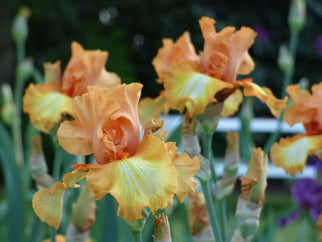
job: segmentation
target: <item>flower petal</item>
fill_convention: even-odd
[[[282,167],[285,171],[287,173],[294,176],[297,171],[302,172],[305,166],[308,156],[313,154],[317,149],[322,148],[322,135],[310,136],[300,135],[296,135],[296,136],[284,138],[281,138],[278,143],[274,143],[271,149],[270,154],[271,158],[273,162],[276,167]]]
[[[116,74],[108,73],[105,69],[105,64],[107,60],[108,56],[108,51],[93,50],[89,51],[83,49],[81,45],[76,42],[72,42],[71,46],[72,56],[63,74],[62,79],[61,87],[63,92],[72,97],[79,96],[87,91],[87,86],[92,85],[103,85],[112,88],[120,84],[120,78]]]
[[[242,93],[240,89],[237,89],[225,99],[223,109],[221,113],[221,116],[224,117],[228,117],[234,115],[239,109],[240,104],[242,103],[243,97]]]
[[[200,168],[200,164],[198,159],[197,156],[196,156],[191,159],[186,153],[182,154],[180,154],[176,153],[177,148],[175,144],[176,143],[170,142],[166,143],[166,144],[170,153],[172,153],[172,162],[179,174],[178,181],[178,188],[176,194],[178,198],[178,200],[182,203],[187,195],[194,192],[197,185],[197,181],[194,178],[195,174]]]
[[[160,118],[160,116],[163,112],[163,114],[168,113],[169,109],[167,103],[167,101],[164,95],[160,95],[154,99],[148,97],[140,100],[138,108],[139,116],[140,121],[143,127],[152,118]]]
[[[63,197],[66,190],[68,190],[68,187],[76,188],[80,186],[75,183],[84,178],[87,171],[87,167],[82,167],[70,173],[66,173],[63,178],[63,182],[57,182],[49,189],[43,189],[36,192],[33,197],[32,202],[33,208],[35,212],[41,221],[45,222],[49,225],[54,227],[58,229],[61,219],[62,215],[63,203]]]
[[[226,27],[217,33],[214,26],[215,22],[212,18],[206,17],[202,17],[199,21],[203,36],[205,40],[203,55],[203,64],[206,71],[213,74],[213,76],[227,82],[232,82],[236,81],[237,74],[247,75],[254,69],[254,63],[248,53],[248,49],[250,48],[254,41],[256,34],[252,29],[243,26],[240,30],[235,32],[235,28],[231,27]]]
[[[294,85],[288,86],[286,90],[287,92],[295,103],[295,105],[291,106],[285,111],[284,120],[291,126],[297,123],[303,122],[307,132],[311,134],[322,134],[322,109],[321,105],[322,87],[322,82],[312,86],[312,94],[306,90],[301,90],[299,85]]]
[[[58,230],[62,215],[63,202],[63,198],[64,194],[67,189],[63,183],[59,182],[54,184],[50,190],[44,189],[37,191],[34,195],[32,200],[33,208],[35,212],[42,222],[46,222],[49,226],[53,226]]]
[[[152,63],[157,73],[159,78],[157,81],[158,83],[162,83],[164,78],[168,71],[171,64],[177,62],[189,60],[196,61],[200,60],[195,51],[194,47],[191,42],[189,33],[185,32],[174,44],[172,39],[163,39],[163,47],[158,50],[157,56],[153,59]]]
[[[108,97],[104,97],[98,93],[95,96],[95,91],[91,89],[90,94],[86,93],[81,96],[73,98],[73,106],[75,114],[75,121],[66,121],[61,124],[57,132],[58,141],[63,148],[69,153],[77,155],[87,155],[93,153],[93,137],[96,126],[97,126],[98,118],[103,119],[104,114],[107,117],[111,116],[113,113],[119,109],[119,104],[114,100]],[[93,98],[97,98],[96,104],[100,103],[101,107],[103,113],[97,112],[96,107],[94,104]],[[106,90],[106,88],[102,86],[98,86],[94,89],[100,89]]]
[[[64,114],[74,115],[72,108],[72,103],[71,98],[61,93],[60,92],[59,84],[55,82],[50,82],[43,84],[30,84],[27,88],[24,95],[23,100],[23,112],[30,114],[30,119],[34,126],[38,129],[47,134],[54,124],[58,123],[61,118],[61,115]]]
[[[172,164],[170,156],[169,156],[164,142],[152,135],[149,135],[144,137],[138,148],[137,153],[133,156],[119,161],[113,162],[103,165],[94,164],[89,166],[90,171],[86,175],[87,182],[94,190],[97,199],[104,197],[107,193],[111,193],[115,198],[119,206],[117,215],[125,219],[130,220],[138,219],[142,218],[141,212],[146,207],[150,207],[153,213],[160,209],[168,207],[173,202],[173,196],[177,189],[177,178],[178,174],[175,168]]]
[[[171,108],[179,110],[182,113],[185,106],[190,115],[203,113],[206,106],[210,103],[217,101],[214,97],[216,93],[223,89],[228,87],[232,87],[232,85],[219,80],[207,75],[201,73],[201,70],[199,64],[195,62],[182,62],[177,65],[173,64],[170,69],[169,75],[164,80],[165,93],[164,93],[168,100],[169,105]]]
[[[244,86],[244,95],[247,96],[254,96],[258,98],[259,100],[267,105],[273,115],[278,119],[281,113],[284,109],[285,109],[287,104],[288,98],[286,97],[282,100],[275,97],[270,89],[265,87],[261,87],[254,83],[247,81],[241,81],[239,82],[241,86]]]

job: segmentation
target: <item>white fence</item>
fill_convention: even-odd
[[[270,161],[268,172],[268,178],[275,179],[282,179],[301,178],[314,177],[315,173],[315,168],[307,166],[301,174],[297,173],[297,175],[293,177],[286,174],[284,169],[275,167]],[[278,125],[278,120],[270,118],[254,118],[250,124],[250,128],[251,132],[256,133],[274,133]],[[216,132],[239,132],[241,128],[241,122],[239,118],[234,117],[232,118],[221,118],[217,127]],[[182,122],[183,116],[181,115],[164,115],[160,118],[165,119],[165,128],[169,133],[168,137],[179,127]],[[287,123],[283,122],[281,126],[281,133],[296,134],[305,132],[304,128],[302,124],[298,124],[290,127]],[[244,175],[247,170],[247,165],[242,163],[241,163],[238,171],[239,175]],[[222,174],[223,168],[223,162],[217,162],[216,165],[216,171],[218,175]],[[223,160],[223,158],[216,157],[215,160],[219,161]],[[180,144],[179,147],[180,150]]]

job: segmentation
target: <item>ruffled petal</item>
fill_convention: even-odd
[[[110,90],[108,93],[102,89],[100,90],[103,97],[107,96],[119,103],[120,107],[117,112],[113,113],[110,117],[102,119],[101,120],[97,129],[96,137],[94,135],[94,143],[97,136],[97,143],[94,144],[94,155],[98,162],[103,161],[109,161],[119,159],[119,155],[123,152],[127,152],[134,156],[140,140],[140,123],[138,113],[138,104],[142,87],[142,85],[138,83],[133,83],[128,85],[120,85],[116,88]],[[102,105],[100,100],[98,98],[97,101],[96,110],[100,110],[100,113],[104,113],[105,109]],[[90,87],[89,90],[93,100],[97,95],[96,87]],[[93,89],[93,92],[90,90]]]
[[[38,190],[34,195],[32,200],[33,208],[35,212],[42,222],[46,222],[50,226],[54,227],[58,230],[62,215],[63,201],[64,194],[67,189],[63,183],[59,182],[54,184],[50,190],[46,189]]]
[[[93,153],[93,139],[94,133],[98,124],[98,119],[108,118],[115,112],[119,109],[120,105],[114,100],[108,97],[104,97],[98,93],[95,95],[94,89],[100,89],[106,90],[106,88],[102,86],[96,86],[91,89],[90,94],[86,93],[79,97],[75,97],[73,100],[73,106],[75,114],[75,120],[71,121],[66,121],[61,124],[57,132],[58,141],[63,148],[69,153],[77,155],[87,155]],[[101,106],[101,110],[96,110],[95,104],[99,106],[99,102]],[[96,98],[96,102],[93,101],[93,98]]]
[[[273,115],[278,119],[281,113],[284,109],[285,109],[287,104],[288,98],[286,97],[282,100],[276,98],[270,89],[265,87],[261,87],[254,83],[247,81],[240,81],[239,84],[244,87],[244,95],[247,96],[254,96],[258,98],[259,100],[267,105]]]
[[[194,62],[181,62],[181,64],[171,66],[170,71],[164,82],[165,91],[164,95],[167,97],[170,108],[176,109],[182,112],[185,106],[191,117],[194,114],[201,114],[209,103],[217,101],[214,97],[216,93],[223,89],[228,87],[228,88],[233,86],[228,83],[219,80],[207,75],[203,74],[198,63]]]
[[[220,115],[223,117],[228,117],[234,115],[239,109],[240,104],[242,103],[243,97],[242,93],[240,89],[236,89],[232,94],[231,93],[227,99],[225,99],[223,109]]]
[[[81,45],[76,42],[72,42],[71,46],[72,56],[63,74],[62,79],[61,87],[63,92],[72,97],[79,96],[87,91],[87,86],[92,85],[103,85],[109,87],[113,87],[117,86],[120,82],[120,78],[115,74],[110,73],[105,70],[105,64],[107,60],[108,56],[108,51],[93,50],[89,51],[83,49]]]
[[[191,159],[186,153],[182,154],[180,154],[176,153],[177,148],[174,142],[169,142],[167,143],[166,143],[168,150],[171,154],[172,158],[172,162],[179,174],[178,181],[178,188],[176,192],[179,201],[182,203],[187,195],[194,192],[197,185],[197,181],[194,178],[196,172],[200,169],[200,165],[199,160],[196,156]]]
[[[306,90],[301,90],[299,85],[292,85],[287,87],[286,90],[287,92],[295,103],[295,105],[291,106],[285,111],[284,120],[291,126],[297,123],[303,123],[307,132],[311,134],[322,134],[322,109],[321,105],[322,87],[322,82],[312,86],[312,94]]]
[[[270,154],[271,158],[273,162],[276,167],[282,167],[285,171],[287,173],[294,176],[297,171],[302,172],[305,166],[308,156],[313,154],[317,149],[322,148],[322,135],[310,136],[300,135],[296,135],[296,136],[284,138],[281,138],[278,143],[274,143],[271,149]]]
[[[150,98],[151,97],[144,98],[140,100],[138,108],[139,118],[142,125],[143,126],[152,118],[160,118],[160,115],[168,113],[169,109],[168,105],[167,104],[167,100],[165,96],[161,94],[162,95],[160,95],[154,99]]]
[[[58,230],[62,215],[63,203],[63,197],[68,187],[76,188],[80,186],[76,184],[76,183],[85,177],[87,171],[87,167],[82,167],[70,173],[66,173],[63,178],[63,182],[57,182],[49,189],[43,189],[36,192],[33,197],[32,201],[32,205],[35,212],[41,221],[45,222],[49,225],[54,227]]]
[[[247,75],[254,69],[254,63],[248,52],[248,50],[254,42],[256,34],[252,29],[243,26],[240,30],[235,32],[235,28],[231,27],[226,27],[217,33],[214,26],[215,22],[212,18],[206,17],[202,17],[199,22],[203,36],[205,40],[203,55],[203,64],[205,69],[208,73],[212,73],[213,76],[227,82],[232,82],[236,81],[237,74]]]
[[[164,142],[155,136],[149,135],[144,137],[138,148],[137,152],[134,156],[104,165],[93,164],[88,166],[90,170],[85,177],[88,183],[94,190],[96,199],[100,199],[110,192],[115,198],[119,206],[117,215],[127,220],[142,219],[141,211],[146,207],[150,207],[154,214],[159,209],[168,207],[173,202],[173,196],[177,189],[177,180],[178,174],[175,168],[172,164],[170,156],[169,156]]]
[[[55,82],[50,82],[43,84],[30,84],[27,88],[24,95],[23,100],[23,112],[30,114],[30,119],[34,126],[38,129],[47,134],[54,124],[59,122],[62,114],[74,115],[72,107],[72,102],[71,98],[61,93],[60,92],[59,84]]]
[[[195,61],[199,61],[199,56],[197,55],[193,45],[192,44],[190,38],[190,34],[186,31],[174,44],[172,39],[163,39],[163,47],[158,50],[157,56],[153,59],[152,63],[157,73],[159,78],[157,81],[158,83],[162,83],[164,78],[168,71],[171,64],[182,61],[190,60]]]

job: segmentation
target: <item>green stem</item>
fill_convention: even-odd
[[[215,237],[215,241],[217,242],[221,242],[223,241],[221,232],[216,215],[212,199],[209,188],[209,181],[201,181],[202,188],[206,203],[209,217],[214,235]]]
[[[53,177],[56,181],[59,180],[61,167],[62,161],[62,153],[63,151],[61,147],[57,146],[55,150],[54,164],[53,173]]]
[[[138,231],[132,231],[134,239],[135,242],[143,242],[142,231],[142,230]]]
[[[291,34],[289,44],[289,48],[290,54],[293,60],[293,66],[291,67],[289,72],[284,72],[283,91],[282,97],[283,99],[286,95],[286,90],[287,86],[291,84],[294,74],[296,54],[297,50],[298,42],[298,33],[294,32],[291,32]],[[273,144],[278,138],[280,135],[281,125],[283,121],[284,110],[281,114],[279,119],[277,128],[275,132],[271,134],[264,147],[264,152],[268,154]]]
[[[14,144],[15,150],[15,158],[17,163],[20,168],[24,165],[23,146],[21,130],[21,116],[22,96],[24,87],[24,83],[22,79],[21,81],[19,78],[18,70],[19,66],[23,61],[25,56],[24,44],[17,44],[17,66],[15,83],[14,90],[14,101],[16,109],[16,113],[15,118],[13,121],[12,130]]]
[[[228,241],[227,226],[227,215],[226,200],[224,199],[218,201],[219,207],[220,212],[221,210],[221,226],[222,224],[221,228],[223,236],[223,238],[225,242]]]
[[[202,143],[203,153],[204,157],[208,159],[210,164],[210,168],[212,176],[212,177],[215,183],[217,180],[217,178],[215,169],[212,157],[212,139],[213,135],[202,134]]]
[[[56,242],[56,236],[57,232],[55,228],[51,227],[50,228],[50,241],[52,242]]]

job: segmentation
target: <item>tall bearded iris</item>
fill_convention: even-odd
[[[61,77],[60,60],[53,64],[49,63],[44,63],[45,77],[45,84],[30,84],[26,90],[23,99],[23,112],[30,114],[30,119],[36,128],[46,133],[60,120],[62,114],[74,115],[72,108],[72,103],[71,98],[81,95],[85,92],[88,85],[103,85],[109,87],[114,87],[120,84],[120,79],[116,74],[105,71],[105,66],[108,56],[108,52],[98,50],[92,51],[84,50],[81,45],[76,42],[72,42],[71,46],[72,56],[62,76]]]
[[[271,91],[267,88],[258,86],[249,78],[237,81],[238,75],[248,75],[254,68],[254,63],[248,52],[254,41],[256,34],[251,28],[243,27],[237,32],[234,27],[227,27],[216,33],[213,19],[206,17],[202,17],[199,22],[203,36],[205,41],[203,50],[198,56],[191,42],[189,33],[185,32],[175,43],[170,39],[163,39],[163,47],[158,52],[152,63],[158,75],[158,83],[164,84],[164,92],[160,95],[167,100],[166,107],[179,110],[181,112],[186,108],[190,116],[203,113],[208,104],[214,102],[224,102],[231,94],[234,101],[226,103],[226,115],[230,115],[235,111],[242,100],[238,87],[244,87],[244,96],[255,96],[263,102],[267,104],[274,116],[278,117],[286,105],[286,100],[279,100],[275,98]],[[142,109],[154,106],[145,100],[142,104]]]
[[[140,142],[140,127],[137,107],[142,86],[137,83],[127,85],[121,85],[113,89],[102,86],[88,86],[88,92],[73,100],[73,108],[75,115],[75,121],[63,121],[58,130],[57,134],[60,145],[69,153],[77,155],[86,155],[93,154],[98,163],[73,167],[75,171],[66,174],[61,182],[56,183],[50,190],[46,189],[38,191],[33,197],[33,207],[40,219],[57,228],[61,217],[63,193],[70,187],[75,187],[75,183],[84,177],[95,193],[96,199],[100,199],[109,193],[113,195],[118,204],[118,215],[128,220],[140,219],[142,210],[147,207],[151,209],[153,213],[160,209],[165,208],[171,205],[175,193],[181,202],[189,192],[193,192],[197,183],[194,179],[194,174],[199,168],[199,162],[197,158],[190,159],[187,154],[177,154],[175,144],[170,142],[166,143],[161,138],[147,133]]]
[[[286,90],[294,102],[295,104],[290,107],[285,111],[284,120],[291,126],[297,123],[301,123],[305,126],[306,134],[299,134],[292,137],[281,138],[278,143],[274,143],[271,149],[270,155],[273,162],[277,167],[282,167],[288,174],[295,175],[297,171],[302,172],[306,164],[307,158],[311,155],[317,155],[321,157],[319,150],[322,149],[322,108],[321,104],[322,90],[322,81],[320,83],[312,86],[312,93],[306,90],[301,90],[299,84],[289,86]]]

